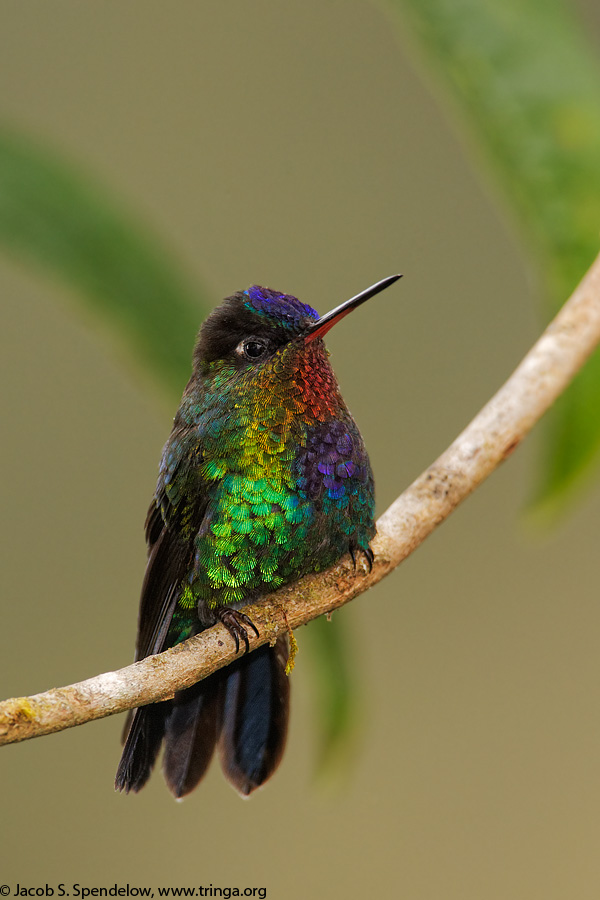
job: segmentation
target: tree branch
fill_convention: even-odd
[[[347,557],[324,573],[308,576],[247,608],[261,635],[249,635],[251,649],[275,640],[277,635],[304,624],[347,603],[391,572],[511,453],[569,383],[600,341],[600,256],[579,286],[510,378],[455,441],[385,512],[377,524],[378,532],[373,544],[375,561],[370,574],[363,568],[356,576]],[[26,698],[13,698],[0,703],[0,744],[16,742],[57,731],[169,697],[233,661],[236,656],[230,636],[222,625],[218,625],[171,649],[114,672],[106,673],[79,683]]]

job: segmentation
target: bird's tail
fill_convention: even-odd
[[[241,795],[246,796],[259,787],[271,776],[279,764],[284,751],[289,713],[289,679],[285,670],[288,657],[287,637],[278,637],[274,646],[264,645],[252,653],[237,660],[223,672],[220,696],[219,750],[221,765],[226,778]]]
[[[194,789],[204,775],[217,745],[225,776],[241,795],[248,795],[271,776],[281,760],[285,744],[289,709],[289,680],[285,672],[288,653],[286,637],[280,637],[272,648],[266,644],[186,690],[177,693],[173,700],[138,708],[131,720],[115,782],[117,790],[138,791],[145,784],[152,770],[163,738],[165,743],[163,766],[166,781],[175,797],[181,798]]]
[[[165,731],[165,721],[171,703],[167,701],[138,708],[128,716],[124,732],[125,742],[115,781],[115,789],[127,792],[137,792],[144,786],[150,775],[156,760]]]

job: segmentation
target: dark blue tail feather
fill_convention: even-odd
[[[137,792],[144,786],[154,766],[163,738],[165,742],[163,768],[168,787],[177,799],[183,797],[196,787],[208,767],[217,742],[224,775],[244,797],[260,786],[271,776],[281,760],[285,744],[289,711],[289,680],[285,672],[288,653],[287,640],[284,636],[272,647],[265,645],[188,689],[177,693],[173,700],[142,707],[136,710],[131,720],[115,782],[117,790]]]
[[[289,712],[289,678],[284,672],[288,654],[286,637],[278,639],[274,647],[266,645],[238,660],[225,671],[227,676],[222,683],[221,715],[219,749],[223,773],[240,794],[247,795],[266,781],[278,766],[284,750]]]

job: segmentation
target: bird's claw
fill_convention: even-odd
[[[229,607],[221,607],[215,611],[217,618],[226,628],[235,641],[236,649],[238,653],[240,646],[240,639],[244,642],[245,648],[245,652],[249,652],[249,642],[247,628],[252,629],[258,638],[259,631],[249,617],[244,613]]]
[[[356,572],[356,550],[358,549],[365,556],[369,570],[369,574],[372,571],[374,558],[374,554],[370,546],[365,549],[354,546],[349,546],[349,553],[351,557],[354,569]]]

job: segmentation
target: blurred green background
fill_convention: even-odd
[[[514,368],[548,319],[540,282],[504,212],[499,213],[417,59],[407,31],[380,6],[358,0],[142,3],[5,2],[0,33],[0,115],[5,124],[88,172],[166,248],[198,304],[197,321],[225,295],[256,282],[294,294],[323,312],[379,278],[399,270],[405,279],[330,333],[328,342],[343,391],[370,449],[381,511],[443,450]],[[112,792],[122,719],[112,719],[2,750],[0,764],[2,811],[0,883],[35,887],[47,884],[266,887],[269,898],[397,896],[413,898],[597,898],[600,884],[600,756],[597,569],[598,483],[590,482],[575,508],[548,534],[526,527],[520,514],[537,483],[540,435],[536,434],[401,569],[333,618],[348,625],[361,719],[353,766],[333,785],[316,781],[315,671],[303,629],[293,681],[293,715],[288,749],[280,771],[264,790],[245,803],[227,787],[215,765],[195,795],[175,804],[158,774],[137,798]],[[145,560],[142,526],[177,397],[132,358],[127,345],[59,278],[0,254],[0,316],[2,515],[2,697],[31,693],[125,665],[132,659],[138,598]],[[600,12],[593,4],[574,8],[597,45]]]

